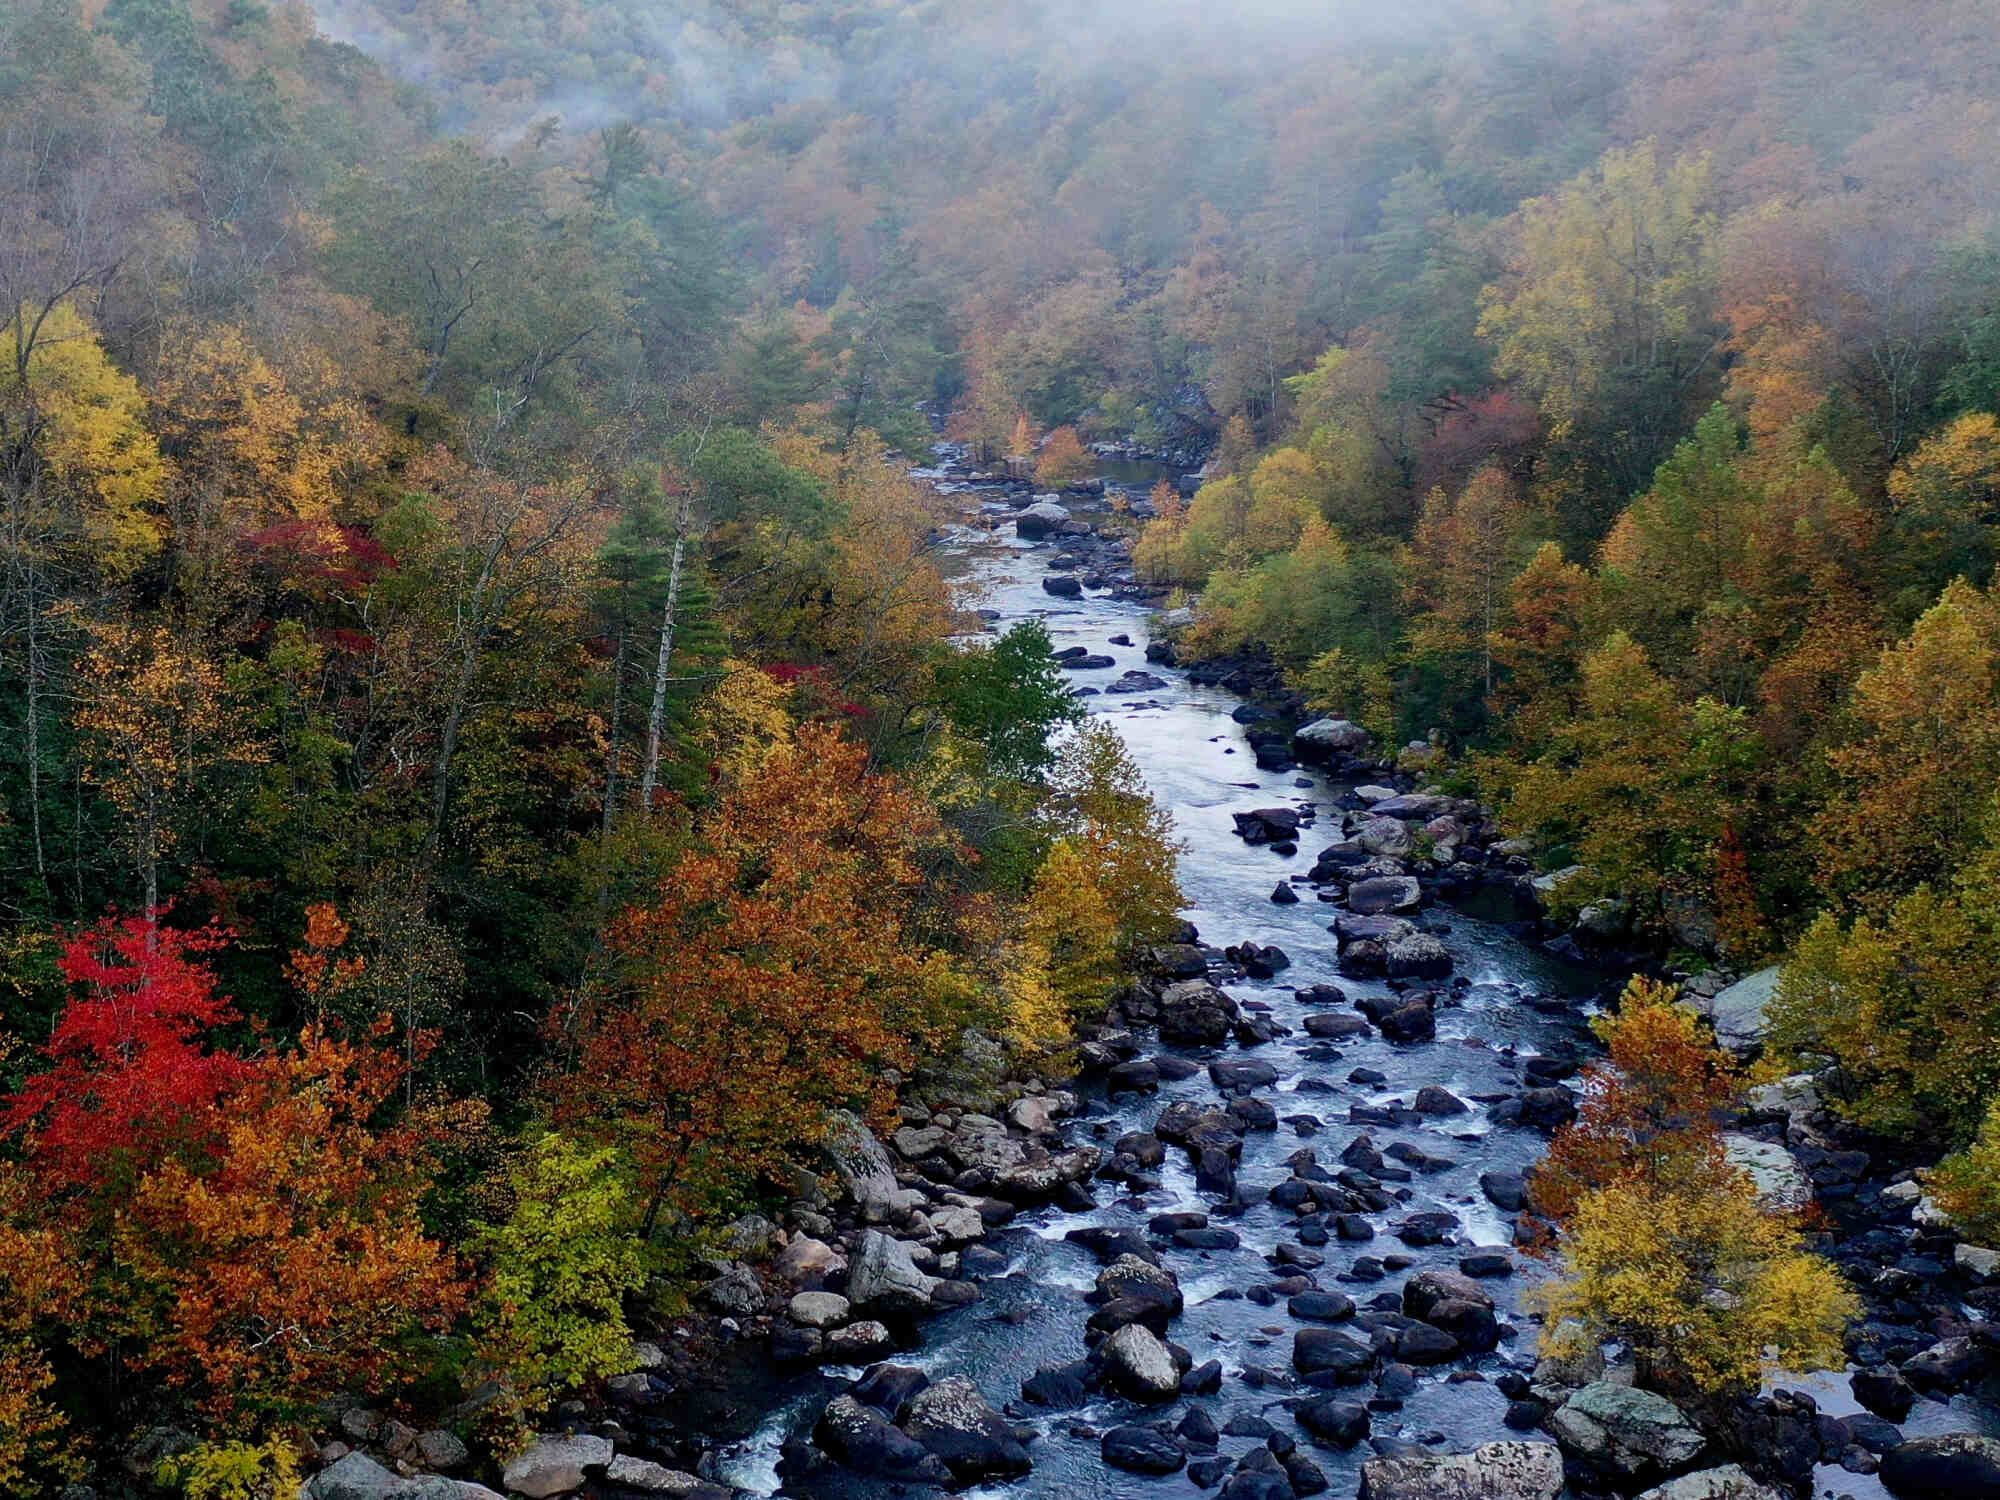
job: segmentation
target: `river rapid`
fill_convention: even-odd
[[[1291,1176],[1286,1159],[1305,1146],[1336,1171],[1342,1150],[1364,1130],[1348,1124],[1349,1107],[1411,1102],[1424,1084],[1442,1085],[1470,1104],[1470,1112],[1405,1129],[1366,1128],[1379,1149],[1407,1141],[1429,1158],[1371,1243],[1326,1243],[1317,1283],[1352,1295],[1366,1317],[1375,1296],[1391,1309],[1407,1273],[1457,1265],[1473,1249],[1507,1247],[1512,1223],[1481,1193],[1480,1174],[1528,1167],[1546,1144],[1537,1130],[1493,1127],[1479,1098],[1519,1093],[1521,1063],[1534,1054],[1581,1055],[1591,1047],[1583,1018],[1604,978],[1563,967],[1496,926],[1445,911],[1436,927],[1462,981],[1439,1008],[1436,1041],[1397,1047],[1373,1033],[1332,1044],[1305,1035],[1295,988],[1336,981],[1351,999],[1387,987],[1336,975],[1331,908],[1302,885],[1297,906],[1270,901],[1278,880],[1310,869],[1319,839],[1289,859],[1237,838],[1231,813],[1286,804],[1331,810],[1340,787],[1306,772],[1260,772],[1232,714],[1240,699],[1160,666],[1165,688],[1118,696],[1102,692],[1128,669],[1145,667],[1148,610],[1112,596],[1054,600],[1040,585],[1055,546],[967,533],[972,603],[994,613],[994,631],[1026,618],[1042,619],[1057,650],[1078,645],[1116,665],[1071,673],[1090,710],[1115,725],[1185,845],[1180,872],[1189,916],[1208,945],[1278,945],[1293,961],[1276,979],[1227,986],[1245,1008],[1265,1007],[1294,1034],[1248,1050],[1161,1048],[1203,1064],[1217,1056],[1257,1057],[1278,1069],[1276,1087],[1260,1091],[1282,1117],[1278,1130],[1248,1135],[1237,1175],[1247,1199]],[[1160,1189],[1139,1199],[1098,1183],[1098,1206],[1086,1214],[1046,1209],[1025,1216],[987,1241],[1009,1258],[1007,1274],[982,1282],[982,1301],[927,1322],[922,1349],[895,1357],[934,1376],[969,1375],[992,1403],[1039,1427],[1031,1476],[978,1494],[1089,1498],[1197,1493],[1185,1473],[1158,1480],[1107,1468],[1095,1432],[1134,1417],[1131,1404],[1110,1396],[1075,1412],[1055,1414],[1021,1403],[1021,1382],[1041,1367],[1080,1359],[1098,1260],[1064,1235],[1086,1225],[1139,1228],[1162,1212],[1214,1212],[1182,1151],[1170,1148]],[[1293,1321],[1280,1298],[1266,1306],[1247,1295],[1280,1275],[1265,1257],[1296,1234],[1289,1215],[1261,1201],[1239,1217],[1212,1220],[1241,1236],[1238,1249],[1163,1251],[1187,1298],[1172,1335],[1200,1362],[1219,1358],[1225,1370],[1221,1395],[1201,1399],[1221,1426],[1238,1414],[1258,1414],[1286,1432]],[[1491,1355],[1419,1373],[1399,1405],[1377,1399],[1373,1436],[1458,1450],[1510,1435],[1492,1375],[1533,1366],[1534,1329],[1519,1310],[1536,1268],[1518,1259],[1514,1275],[1485,1283],[1516,1334]],[[802,1382],[726,1466],[729,1481],[766,1494],[776,1491],[778,1445],[809,1428],[821,1405],[860,1371],[828,1369]],[[1106,1098],[1101,1087],[1085,1087],[1071,1139],[1106,1146],[1126,1131],[1147,1130],[1171,1102],[1221,1098],[1205,1071],[1151,1094]],[[1457,1217],[1458,1242],[1414,1250],[1392,1236],[1404,1215],[1437,1208]],[[1353,1494],[1367,1446],[1310,1450],[1338,1493]],[[1262,1440],[1224,1435],[1220,1453],[1231,1459]],[[1311,1115],[1324,1130],[1281,1121]]]

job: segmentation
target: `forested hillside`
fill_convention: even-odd
[[[938,541],[960,512],[907,471],[941,437],[1057,483],[1098,443],[1129,444],[1203,475],[1127,517],[1141,578],[1194,612],[1175,649],[1277,671],[1311,711],[1359,721],[1384,749],[1433,735],[1457,791],[1484,795],[1621,945],[1690,967],[1798,952],[1778,1005],[1783,1045],[1839,1067],[1852,1121],[1942,1150],[1972,1141],[2000,1084],[2000,597],[2000,156],[2000,29],[1986,0],[1482,0],[1446,7],[796,3],[0,0],[0,734],[0,1010],[9,1036],[0,1207],[0,1488],[50,1494],[159,1422],[192,1424],[277,1473],[280,1430],[336,1390],[438,1391],[504,1373],[517,1426],[624,1357],[629,1292],[675,1307],[703,1238],[815,1158],[833,1106],[885,1115],[904,1076],[956,1056],[968,1025],[1029,1061],[1064,1046],[1135,947],[1175,931],[1172,839],[1113,733],[1086,729],[1035,624],[969,649]],[[1974,1155],[1961,1212],[1996,1217]]]

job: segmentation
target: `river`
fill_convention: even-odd
[[[1545,1143],[1535,1130],[1491,1127],[1476,1096],[1519,1092],[1519,1059],[1586,1048],[1583,998],[1603,980],[1559,965],[1492,924],[1446,914],[1456,974],[1472,981],[1439,1011],[1436,1041],[1402,1048],[1373,1035],[1332,1045],[1304,1035],[1294,988],[1335,981],[1352,997],[1376,987],[1336,975],[1330,908],[1302,887],[1299,905],[1278,906],[1268,898],[1281,876],[1304,873],[1321,838],[1290,859],[1244,844],[1234,833],[1231,812],[1292,802],[1329,804],[1337,788],[1312,775],[1259,772],[1231,712],[1241,700],[1161,667],[1167,687],[1137,695],[1086,697],[1087,705],[1116,726],[1186,846],[1180,867],[1188,914],[1208,944],[1277,944],[1294,962],[1274,980],[1230,985],[1239,1002],[1265,1005],[1296,1034],[1250,1050],[1282,1074],[1268,1096],[1280,1115],[1313,1114],[1328,1128],[1308,1138],[1291,1125],[1247,1137],[1238,1179],[1244,1188],[1269,1188],[1291,1175],[1285,1159],[1307,1145],[1337,1171],[1340,1151],[1361,1131],[1346,1124],[1349,1105],[1411,1100],[1423,1084],[1439,1084],[1472,1103],[1471,1112],[1411,1130],[1371,1130],[1378,1148],[1403,1139],[1453,1166],[1417,1175],[1389,1225],[1408,1213],[1442,1207],[1460,1219],[1462,1244],[1411,1250],[1386,1232],[1368,1244],[1328,1243],[1319,1284],[1347,1291],[1367,1312],[1372,1295],[1394,1304],[1401,1270],[1379,1284],[1341,1280],[1360,1256],[1408,1255],[1412,1269],[1455,1266],[1471,1247],[1507,1246],[1511,1224],[1480,1192],[1481,1172],[1527,1167]],[[1170,1148],[1161,1190],[1140,1201],[1098,1184],[1099,1206],[1084,1215],[1041,1210],[988,1241],[1010,1258],[1008,1275],[984,1282],[981,1302],[929,1321],[922,1350],[897,1357],[934,1375],[968,1374],[996,1406],[1014,1408],[1041,1428],[1030,1477],[989,1492],[1016,1496],[1103,1497],[1194,1492],[1185,1475],[1158,1481],[1106,1468],[1095,1437],[1071,1432],[1131,1419],[1131,1405],[1117,1400],[1056,1416],[1020,1405],[1020,1383],[1040,1366],[1080,1359],[1098,1261],[1063,1236],[1082,1225],[1144,1226],[1156,1213],[1208,1210],[1183,1152]],[[1224,1223],[1242,1236],[1240,1249],[1164,1252],[1189,1304],[1172,1334],[1200,1361],[1219,1357],[1226,1371],[1222,1394],[1206,1402],[1220,1423],[1241,1412],[1262,1413],[1293,1391],[1245,1384],[1245,1369],[1289,1370],[1294,1325],[1281,1303],[1264,1307],[1240,1294],[1275,1277],[1264,1256],[1293,1234],[1289,1215],[1264,1204]],[[1041,617],[1056,647],[1083,646],[1117,665],[1073,674],[1078,686],[1102,688],[1144,660],[1148,610],[1110,596],[1056,601],[1040,587],[1049,550],[1005,538],[975,550],[970,579],[1000,630],[1020,618]],[[1524,1369],[1532,1363],[1533,1328],[1517,1321],[1521,1335],[1492,1355],[1421,1373],[1401,1410],[1375,1413],[1375,1435],[1463,1448],[1505,1436],[1506,1401],[1488,1381],[1465,1381],[1464,1372]],[[776,1491],[776,1449],[785,1436],[808,1429],[824,1401],[860,1372],[832,1370],[802,1381],[727,1466],[730,1481],[766,1494]],[[1150,1095],[1110,1099],[1088,1090],[1075,1138],[1105,1143],[1150,1125],[1173,1100],[1217,1098],[1206,1072]],[[1349,1452],[1313,1449],[1336,1494],[1352,1494],[1366,1445]],[[1506,1320],[1535,1276],[1531,1265],[1489,1285]],[[1223,1437],[1223,1456],[1248,1451],[1256,1439]],[[1355,1069],[1375,1070],[1386,1083],[1350,1082]],[[1272,1424],[1291,1431],[1289,1417],[1273,1410]],[[1216,1054],[1168,1048],[1202,1061]]]

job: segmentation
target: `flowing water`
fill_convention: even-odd
[[[1334,981],[1352,998],[1372,985],[1336,975],[1331,908],[1302,886],[1297,906],[1270,902],[1279,878],[1309,869],[1316,848],[1337,836],[1331,802],[1341,788],[1312,773],[1259,771],[1231,711],[1241,700],[1145,662],[1147,610],[1107,596],[1058,601],[1040,587],[1052,546],[968,538],[971,582],[1000,630],[1029,616],[1044,620],[1056,649],[1079,645],[1117,665],[1070,674],[1078,686],[1102,689],[1135,666],[1167,679],[1164,689],[1083,700],[1117,727],[1186,846],[1180,869],[1189,915],[1208,944],[1277,944],[1294,962],[1274,980],[1229,984],[1239,1002],[1265,1005],[1295,1033],[1244,1053],[1274,1063],[1282,1077],[1268,1097],[1282,1119],[1277,1132],[1247,1135],[1238,1177],[1243,1189],[1271,1187],[1291,1175],[1284,1159],[1307,1145],[1330,1167],[1362,1128],[1346,1123],[1349,1105],[1412,1100],[1423,1084],[1440,1084],[1464,1099],[1519,1091],[1522,1058],[1589,1047],[1582,1022],[1605,978],[1563,967],[1495,925],[1445,912],[1456,974],[1472,981],[1439,1009],[1436,1041],[1402,1048],[1373,1035],[1332,1045],[1304,1035],[1294,988]],[[926,1323],[922,1350],[897,1357],[936,1376],[969,1375],[994,1404],[1039,1427],[1031,1476],[982,1494],[1079,1500],[1199,1494],[1184,1473],[1159,1480],[1107,1468],[1090,1433],[1125,1421],[1178,1420],[1187,1399],[1160,1413],[1108,1396],[1079,1411],[1053,1414],[1019,1403],[1021,1382],[1039,1367],[1081,1359],[1098,1261],[1063,1236],[1086,1225],[1143,1227],[1156,1213],[1215,1210],[1196,1188],[1186,1153],[1170,1146],[1160,1189],[1139,1200],[1097,1183],[1099,1206],[1084,1214],[1043,1208],[988,1239],[1010,1259],[1009,1274],[982,1283],[982,1301]],[[1367,1128],[1379,1149],[1404,1139],[1456,1164],[1407,1184],[1408,1202],[1378,1219],[1373,1243],[1328,1243],[1317,1284],[1346,1291],[1367,1312],[1370,1298],[1400,1288],[1402,1272],[1378,1283],[1340,1279],[1361,1256],[1408,1255],[1415,1269],[1455,1266],[1469,1248],[1508,1245],[1512,1225],[1480,1192],[1481,1172],[1526,1168],[1546,1144],[1532,1129],[1491,1127],[1477,1102],[1468,1113],[1409,1129]],[[1276,1276],[1264,1256],[1293,1235],[1290,1215],[1264,1204],[1222,1224],[1241,1235],[1241,1248],[1223,1251],[1164,1250],[1188,1303],[1170,1334],[1200,1362],[1217,1357],[1226,1371],[1221,1394],[1202,1399],[1220,1425],[1246,1411],[1294,1431],[1280,1403],[1299,1391],[1245,1381],[1246,1369],[1289,1372],[1295,1322],[1279,1303],[1263,1307],[1239,1294]],[[1519,1334],[1490,1355],[1423,1372],[1401,1410],[1375,1414],[1373,1435],[1460,1449],[1510,1436],[1492,1375],[1532,1365],[1534,1330],[1521,1305],[1539,1270],[1522,1260],[1512,1278],[1485,1283]],[[767,1494],[777,1490],[776,1451],[787,1435],[809,1431],[820,1407],[860,1371],[831,1369],[800,1380],[727,1468],[730,1481]],[[1108,1145],[1124,1132],[1147,1129],[1173,1100],[1218,1098],[1206,1072],[1148,1095],[1107,1100],[1101,1089],[1086,1089],[1074,1138]],[[1290,859],[1241,842],[1230,813],[1286,803],[1320,806],[1327,825]],[[1410,1250],[1391,1233],[1404,1214],[1442,1207],[1461,1221],[1461,1244]],[[1346,1452],[1307,1445],[1337,1495],[1353,1493],[1368,1445]],[[1985,1426],[1987,1413],[1921,1402],[1909,1431]],[[1882,1496],[1877,1481],[1822,1468],[1820,1494]],[[1840,1375],[1807,1386],[1834,1412],[1855,1409]],[[1316,1115],[1326,1128],[1306,1136],[1282,1117]],[[1221,1455],[1234,1459],[1259,1440],[1224,1436]],[[1216,1052],[1167,1048],[1199,1061],[1239,1052],[1233,1044]],[[1357,1067],[1387,1075],[1382,1085],[1349,1082]]]

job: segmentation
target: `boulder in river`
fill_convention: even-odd
[[[1739,1466],[1732,1464],[1679,1477],[1645,1492],[1636,1500],[1790,1500],[1786,1493],[1755,1479]]]
[[[1364,728],[1348,720],[1325,718],[1307,724],[1298,729],[1293,738],[1297,755],[1300,759],[1322,762],[1369,755],[1374,747],[1373,736]]]
[[[908,1433],[892,1424],[883,1412],[847,1393],[834,1397],[823,1410],[812,1436],[820,1449],[857,1473],[949,1484],[954,1476],[948,1466]]]
[[[1032,1470],[1032,1461],[1010,1423],[985,1400],[971,1380],[955,1375],[932,1384],[912,1400],[901,1424],[906,1432],[947,1465],[956,1481],[966,1485],[1020,1477]]]
[[[1052,496],[1040,500],[1017,513],[1015,520],[1017,534],[1024,539],[1039,539],[1059,531],[1071,521],[1070,512]]]
[[[1882,1457],[1880,1479],[1893,1494],[1908,1500],[2000,1500],[2000,1440],[1969,1432],[1909,1439]]]
[[[853,1306],[867,1310],[906,1315],[928,1309],[937,1281],[917,1268],[907,1244],[872,1228],[864,1233],[849,1274],[848,1297]]]
[[[1168,986],[1161,996],[1159,1030],[1162,1040],[1175,1044],[1197,1046],[1218,1046],[1227,1040],[1239,1016],[1239,1009],[1235,1001],[1222,991],[1204,981],[1190,980]]]
[[[1082,585],[1076,578],[1064,575],[1055,575],[1042,579],[1042,587],[1045,592],[1055,597],[1075,599],[1082,596]]]
[[[1566,1481],[1561,1456],[1554,1445],[1540,1442],[1502,1441],[1483,1445],[1468,1453],[1449,1454],[1409,1453],[1370,1459],[1363,1466],[1358,1500],[1558,1500]]]
[[[582,1488],[588,1470],[601,1470],[613,1460],[613,1444],[606,1438],[587,1434],[572,1435],[544,1435],[507,1463],[502,1480],[509,1491],[538,1499]]]
[[[1134,1424],[1111,1428],[1100,1440],[1100,1454],[1107,1465],[1130,1472],[1153,1475],[1167,1475],[1177,1471],[1186,1463],[1186,1452],[1180,1441],[1171,1434],[1156,1427]]]
[[[1421,905],[1422,893],[1419,883],[1413,876],[1372,877],[1358,881],[1349,887],[1346,900],[1349,910],[1361,915],[1376,916],[1415,911]]]
[[[1609,1478],[1630,1482],[1671,1476],[1688,1469],[1707,1446],[1705,1438],[1673,1403],[1657,1393],[1602,1381],[1583,1387],[1552,1415],[1549,1426],[1566,1454]]]
[[[1122,1393],[1135,1400],[1150,1402],[1170,1401],[1179,1395],[1180,1373],[1170,1352],[1163,1341],[1139,1323],[1131,1323],[1117,1330],[1106,1339],[1099,1351],[1108,1380]]]

